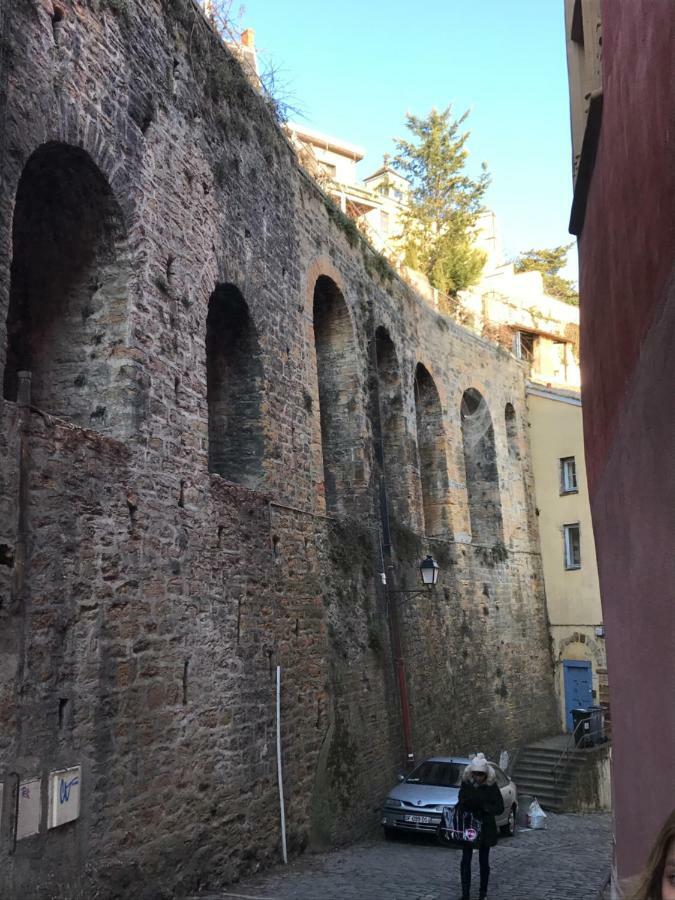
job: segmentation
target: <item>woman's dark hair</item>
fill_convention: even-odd
[[[630,900],[661,900],[661,888],[667,853],[672,841],[675,841],[675,809],[673,809],[663,825],[656,838],[637,888]]]

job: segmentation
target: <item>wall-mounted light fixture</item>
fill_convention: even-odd
[[[439,568],[438,564],[431,555],[427,555],[419,564],[419,569],[420,575],[424,589],[409,589],[387,590],[391,594],[407,594],[411,595],[431,592],[438,582]],[[380,576],[383,586],[387,584],[386,574],[381,572]]]
[[[430,554],[420,563],[419,568],[423,584],[430,590],[437,584],[439,572],[439,567],[437,563]]]

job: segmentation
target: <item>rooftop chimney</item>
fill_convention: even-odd
[[[241,45],[249,49],[254,50],[255,48],[255,32],[252,28],[248,28],[243,31],[241,38]]]

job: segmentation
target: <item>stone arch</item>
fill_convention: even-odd
[[[520,454],[518,428],[514,406],[508,401],[505,406],[505,413],[504,413],[508,452],[510,458],[514,460],[520,460]]]
[[[434,380],[424,365],[418,363],[415,372],[414,387],[417,433],[417,445],[425,532],[428,536],[448,537],[451,532],[448,509],[448,479],[445,430],[443,422],[443,414],[439,393]]]
[[[256,330],[250,316],[246,302],[237,287],[231,284],[218,284],[209,300],[206,328],[206,355],[208,422],[208,455],[209,471],[233,482],[255,489],[259,487],[263,476],[264,440],[262,417],[262,399],[263,377],[262,358]]]
[[[87,153],[79,147],[53,142],[41,145],[28,159],[19,180],[14,209],[9,303],[7,319],[7,350],[2,393],[8,401],[16,400],[19,371],[30,371],[32,404],[50,413],[70,420],[76,424],[112,434],[122,434],[134,414],[129,401],[134,389],[127,382],[132,376],[132,367],[124,365],[127,334],[129,281],[132,269],[124,217],[109,183]]]
[[[409,513],[408,486],[408,468],[406,464],[406,426],[403,405],[403,395],[400,368],[395,346],[386,328],[380,325],[375,331],[375,353],[377,372],[377,417],[379,424],[379,440],[376,444],[376,457],[382,471],[386,505],[389,516],[399,522],[407,524]]]
[[[355,341],[351,318],[342,293],[333,279],[325,275],[319,275],[314,286],[313,318],[319,400],[325,500],[327,512],[341,514],[349,513],[352,505],[354,485],[363,480],[363,463],[358,459],[361,440],[357,410],[358,385]]]
[[[466,480],[472,537],[473,542],[490,546],[503,541],[503,525],[499,481],[493,423],[487,404],[481,394],[473,387],[464,392],[461,403],[461,420]]]

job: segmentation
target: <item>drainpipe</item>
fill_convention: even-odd
[[[406,765],[411,766],[415,763],[412,741],[412,732],[407,687],[405,661],[402,655],[400,636],[400,629],[399,614],[396,601],[389,594],[390,624],[391,628],[394,662],[401,709],[401,716]]]
[[[381,546],[381,561],[385,587],[395,675],[399,697],[405,758],[405,765],[411,767],[414,762],[414,755],[412,741],[412,733],[405,664],[402,651],[400,621],[398,603],[387,587],[386,574],[392,567],[392,549],[390,523],[384,466],[384,451],[381,422],[382,418],[380,399],[380,378],[377,362],[376,338],[373,334],[372,344],[373,350],[373,359],[377,382],[377,430],[373,437],[379,445],[379,455],[381,462],[381,471],[379,481],[379,508],[381,532],[383,540]]]

